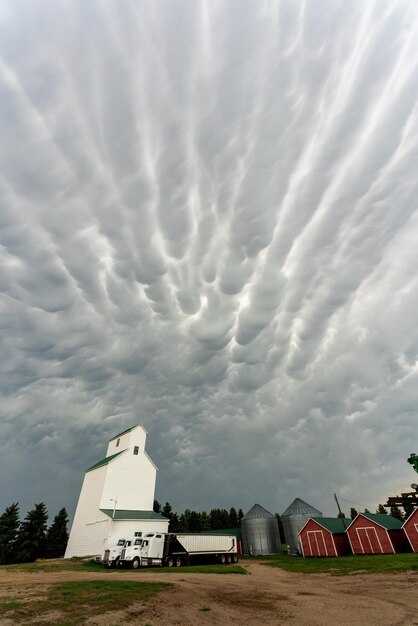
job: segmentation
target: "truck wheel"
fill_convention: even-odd
[[[138,569],[140,565],[140,562],[138,558],[135,558],[132,562],[132,568],[134,569]]]
[[[224,554],[221,554],[219,558],[219,560],[221,564],[225,564],[226,558]]]
[[[180,567],[182,564],[182,562],[180,558],[177,558],[175,561],[175,565],[176,567]]]
[[[227,564],[231,564],[232,560],[232,558],[230,554],[226,555],[226,562]]]
[[[167,560],[167,566],[169,567],[173,567],[175,563],[174,559],[172,558],[174,557],[169,557]]]

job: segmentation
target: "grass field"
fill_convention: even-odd
[[[144,603],[152,596],[171,585],[167,583],[155,583],[109,580],[98,580],[96,581],[74,581],[56,584],[52,585],[42,594],[33,599],[17,600],[0,600],[0,618],[6,618],[20,624],[32,624],[36,619],[41,619],[43,624],[52,624],[56,626],[67,626],[84,623],[89,617],[96,617],[112,611],[127,609],[132,603],[140,601]]]
[[[280,568],[290,572],[306,573],[310,574],[319,573],[329,573],[333,575],[343,575],[359,573],[381,573],[411,571],[418,571],[418,554],[409,554],[368,555],[360,556],[349,556],[329,558],[307,558],[290,556],[282,554],[271,557],[266,557],[263,559],[267,565]]]

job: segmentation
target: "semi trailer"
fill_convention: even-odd
[[[134,544],[123,548],[118,559],[118,566],[130,566],[135,569],[142,567],[161,566],[176,567],[201,562],[236,563],[238,559],[236,539],[235,535],[174,533],[148,533],[144,538],[135,540]]]

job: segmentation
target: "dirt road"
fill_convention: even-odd
[[[73,580],[96,580],[102,577],[146,581],[162,581],[175,583],[175,586],[155,596],[145,605],[133,604],[125,612],[114,612],[87,620],[88,625],[114,626],[126,623],[157,626],[191,626],[236,624],[240,626],[285,624],[303,626],[358,626],[363,624],[385,626],[407,626],[418,625],[418,573],[353,575],[337,577],[326,574],[296,574],[269,567],[258,561],[244,562],[248,575],[213,575],[176,572],[171,574],[143,572],[92,573],[70,572],[44,573],[0,572],[0,592],[2,596],[23,598],[27,593],[33,598],[37,590],[57,582]],[[11,626],[12,622],[3,619],[0,624]]]

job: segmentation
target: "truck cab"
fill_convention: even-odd
[[[166,535],[161,533],[149,533],[144,537],[141,549],[141,564],[150,566],[155,565],[161,565],[164,557],[164,552],[166,539]]]
[[[141,550],[143,543],[143,539],[139,537],[134,537],[133,544],[124,548],[121,553],[118,565],[122,567],[126,565],[126,566],[130,566],[136,569],[141,565]]]
[[[131,545],[131,541],[122,538],[118,540],[116,545],[109,548],[105,550],[102,561],[105,566],[110,568],[111,567],[115,567],[118,563],[123,549]]]

